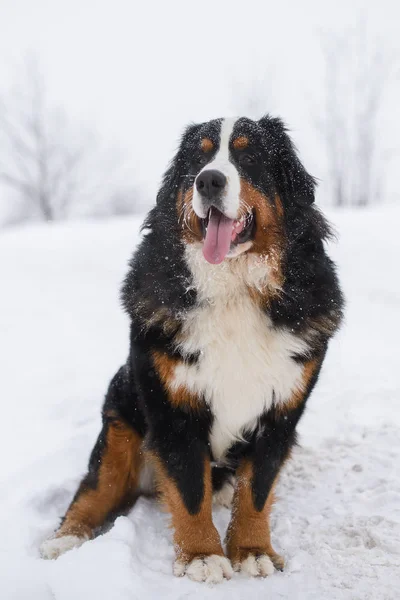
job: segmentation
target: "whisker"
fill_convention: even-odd
[[[189,222],[190,217],[194,214],[193,206],[189,205],[185,205],[184,210],[184,217],[183,221],[185,226],[187,227],[189,231],[195,235],[196,235],[196,233],[192,228]]]
[[[244,211],[244,215],[249,214],[247,215],[251,215],[253,211],[252,207],[245,201],[243,200],[241,200],[241,208],[242,206],[245,210]]]

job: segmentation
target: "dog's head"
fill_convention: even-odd
[[[204,258],[210,263],[217,264],[236,257],[246,252],[266,254],[274,247],[282,245],[287,214],[296,214],[307,209],[314,201],[315,182],[302,165],[281,120],[267,116],[256,122],[246,118],[234,119],[220,119],[188,127],[183,136],[180,147],[165,176],[157,200],[159,205],[175,205],[183,239],[187,243],[202,244]]]

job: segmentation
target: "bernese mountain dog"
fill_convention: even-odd
[[[212,583],[231,577],[234,569],[250,576],[266,576],[285,565],[271,544],[269,519],[278,476],[296,441],[296,427],[320,372],[329,342],[342,320],[343,300],[334,264],[327,255],[323,244],[331,233],[327,222],[314,204],[315,180],[304,168],[282,121],[268,115],[255,122],[247,118],[215,120],[187,127],[179,148],[164,176],[155,206],[144,221],[144,236],[132,259],[122,290],[122,301],[131,321],[129,358],[110,382],[103,409],[103,427],[90,458],[89,468],[57,532],[41,546],[42,556],[52,558],[94,536],[110,516],[128,510],[139,493],[155,489],[162,496],[172,517],[175,552],[174,574]],[[212,499],[233,507],[224,547],[212,519]]]

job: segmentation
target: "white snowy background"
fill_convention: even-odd
[[[114,600],[266,597],[296,600],[397,600],[400,592],[400,381],[399,372],[400,340],[398,263],[400,256],[400,213],[397,170],[387,172],[385,202],[365,209],[326,210],[339,236],[328,250],[337,261],[347,300],[346,323],[331,345],[323,371],[300,426],[300,445],[283,473],[273,514],[273,540],[277,550],[286,557],[287,569],[264,580],[248,580],[239,575],[214,588],[172,576],[173,550],[167,516],[152,499],[140,499],[128,517],[120,517],[110,531],[52,562],[39,559],[38,544],[55,529],[86,468],[88,457],[100,428],[100,409],[108,382],[128,353],[128,322],[119,303],[119,286],[126,271],[128,259],[138,241],[142,214],[123,218],[28,224],[0,229],[0,600]],[[116,2],[1,0],[0,5],[0,83],[11,82],[15,65],[30,49],[37,51],[53,96],[73,115],[119,141],[131,158],[132,179],[151,199],[184,123],[237,113],[236,95],[268,64],[262,79],[267,109],[281,114],[289,122],[307,168],[322,178],[317,203],[324,208],[329,189],[325,163],[310,115],[318,108],[322,76],[318,48],[318,30],[351,25],[366,6],[372,26],[396,47],[399,10],[394,2],[365,3],[267,2]],[[399,99],[394,92],[386,98],[387,147],[394,145],[400,124],[395,107]],[[230,518],[228,509],[218,508],[213,516],[222,535]],[[8,209],[12,200],[2,188],[0,205]]]

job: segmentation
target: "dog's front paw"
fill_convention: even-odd
[[[174,564],[174,576],[181,576],[186,575],[194,581],[213,584],[222,582],[224,578],[229,579],[233,576],[233,570],[229,560],[224,556],[214,554],[210,555],[197,556],[188,562],[177,559]]]
[[[248,550],[246,551],[238,552],[235,558],[232,558],[232,562],[234,570],[242,573],[248,576],[257,577],[265,577],[273,574],[274,570],[283,570],[284,566],[284,559],[277,554],[270,555],[259,551],[252,551]]]
[[[88,536],[64,535],[60,536],[55,536],[48,539],[43,542],[40,547],[40,554],[42,558],[47,559],[56,559],[62,554],[72,549],[80,546],[89,539]]]

